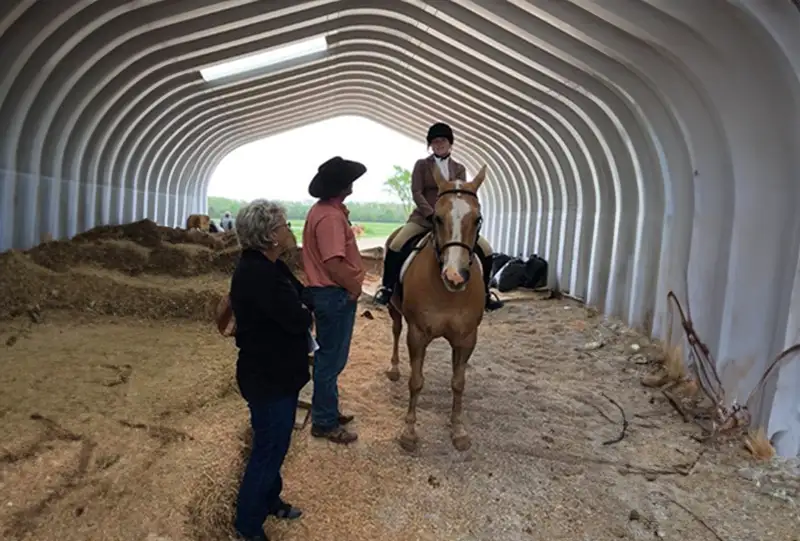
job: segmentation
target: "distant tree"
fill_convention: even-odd
[[[411,171],[394,164],[394,174],[384,182],[384,190],[390,193],[398,198],[402,204],[406,214],[410,214],[413,210],[415,206],[411,190]]]
[[[235,218],[240,208],[247,203],[247,201],[241,200],[236,200],[215,196],[208,196],[208,214],[212,219],[219,220],[226,211],[231,212],[231,215]]]

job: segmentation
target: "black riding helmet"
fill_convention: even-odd
[[[439,122],[432,125],[429,129],[427,135],[427,142],[429,146],[434,138],[443,137],[448,140],[452,146],[454,139],[453,132],[450,126],[441,122]]]

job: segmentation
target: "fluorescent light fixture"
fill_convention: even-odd
[[[325,35],[275,47],[262,52],[227,61],[204,68],[200,70],[201,77],[207,82],[243,74],[265,68],[269,66],[283,62],[298,59],[316,53],[327,51],[328,45]]]

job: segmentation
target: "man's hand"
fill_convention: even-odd
[[[352,292],[348,292],[348,299],[351,301],[357,301],[361,295],[362,291],[358,291],[357,293]]]

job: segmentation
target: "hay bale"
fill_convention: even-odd
[[[100,240],[115,239],[119,240],[124,239],[132,241],[142,246],[152,248],[161,244],[162,240],[162,227],[158,226],[154,221],[148,219],[144,219],[136,222],[120,225],[112,225],[100,226],[75,236],[72,240],[77,242],[94,241]]]
[[[376,246],[371,248],[366,249],[359,251],[363,259],[380,260],[384,259],[384,246]]]
[[[37,264],[54,271],[59,272],[64,272],[77,263],[79,259],[75,244],[69,241],[55,241],[41,244],[29,250],[27,253]]]
[[[202,245],[214,250],[219,250],[223,249],[223,245],[221,241],[214,236],[213,234],[196,229],[186,232],[186,238],[184,242]]]
[[[213,321],[215,307],[223,296],[217,291],[159,287],[147,284],[113,279],[106,276],[73,272],[57,273],[36,264],[25,254],[15,251],[0,254],[0,319],[10,318],[23,312],[31,305],[38,305],[43,309],[76,309],[102,314],[132,316],[149,319],[182,318],[201,321]]]
[[[79,242],[89,242],[108,239],[120,239],[122,236],[121,226],[117,225],[102,225],[78,234],[71,239],[72,241]]]
[[[203,479],[189,508],[189,514],[186,525],[187,532],[195,541],[213,541],[232,538],[236,535],[233,527],[236,499],[246,463],[252,448],[252,432],[248,424],[239,429],[239,437],[234,441],[229,443],[222,438],[215,438],[221,444],[215,452],[213,459],[203,466]]]
[[[212,268],[213,253],[207,249],[193,250],[187,250],[177,245],[163,244],[150,252],[147,264],[147,271],[156,274],[164,274],[172,276],[183,277],[195,276],[210,272]]]
[[[238,238],[235,231],[227,231],[220,233],[216,234],[218,239],[220,240],[223,246],[223,249],[225,249],[239,246]]]
[[[211,263],[212,269],[228,274],[232,274],[238,263],[241,251],[237,246],[225,249],[222,251],[215,254]]]
[[[281,260],[285,262],[291,271],[296,274],[303,269],[302,248],[297,246],[294,249],[287,251],[281,256]]]
[[[159,231],[163,242],[175,244],[189,243],[188,231],[178,228],[174,228],[163,226],[159,226]]]
[[[120,225],[111,225],[99,226],[75,236],[72,240],[76,242],[88,242],[106,240],[128,240],[145,247],[152,248],[158,247],[162,242],[173,244],[199,244],[215,250],[223,249],[224,243],[209,233],[198,230],[187,231],[183,229],[161,226],[149,219],[144,219],[139,221]]]
[[[86,243],[67,241],[57,241],[41,244],[31,249],[25,253],[37,264],[57,272],[65,272],[72,267],[89,264],[112,270],[117,270],[130,274],[137,274],[145,268],[149,254],[148,250],[132,242],[126,241],[105,240],[91,243]]]
[[[238,244],[226,249],[224,244],[235,238],[235,234],[214,235],[198,231],[189,231],[159,226],[150,220],[142,220],[131,224],[100,226],[79,235],[72,240],[43,243],[26,252],[12,251],[0,255],[0,319],[24,312],[29,305],[38,304],[43,309],[67,309],[84,310],[99,314],[135,316],[148,319],[177,318],[211,321],[223,290],[216,278],[216,272],[231,274],[240,258]],[[130,278],[146,274],[184,278],[208,275],[197,283],[199,290],[188,289],[185,284],[133,279],[102,272],[98,269],[122,272]]]
[[[163,242],[173,244],[195,244],[203,246],[213,250],[222,250],[224,246],[223,242],[214,234],[196,229],[189,230],[159,226],[159,232]]]

